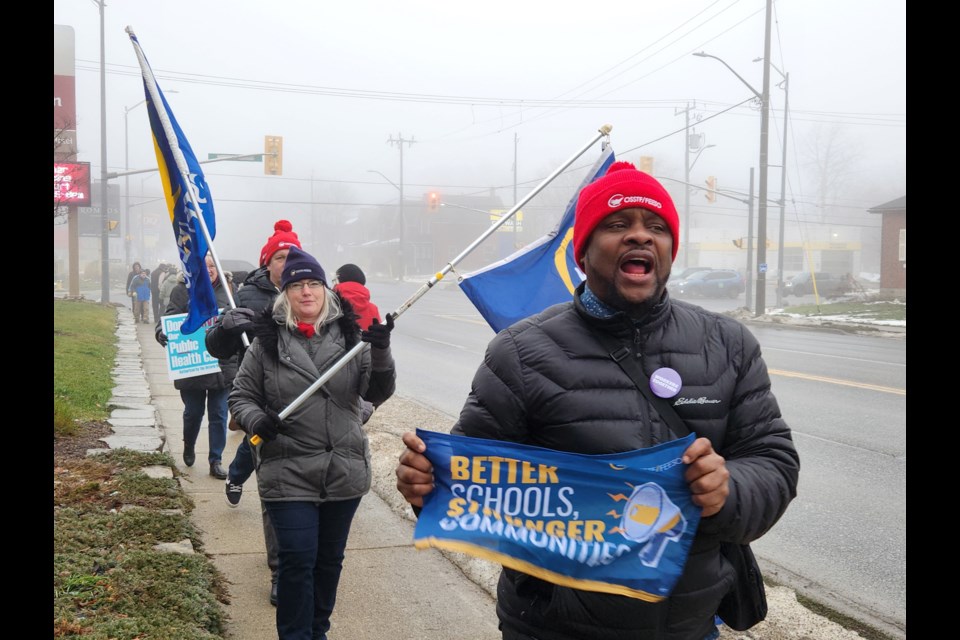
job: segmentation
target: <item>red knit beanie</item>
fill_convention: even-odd
[[[301,244],[296,233],[292,231],[292,224],[286,220],[278,220],[274,226],[275,232],[267,241],[261,250],[260,261],[260,266],[266,265],[277,251],[295,246],[302,249]]]
[[[644,208],[660,216],[667,224],[673,238],[672,259],[676,258],[679,246],[679,217],[671,197],[662,185],[651,176],[638,170],[631,162],[619,161],[613,163],[604,175],[582,189],[579,195],[576,207],[573,239],[575,261],[580,265],[590,235],[601,220],[615,211],[628,208]]]

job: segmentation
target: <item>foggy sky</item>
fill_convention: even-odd
[[[451,194],[495,193],[512,204],[516,139],[518,194],[523,195],[606,124],[612,125],[611,143],[619,158],[638,162],[641,154],[655,157],[655,175],[683,180],[685,109],[708,145],[689,174],[694,185],[716,175],[719,187],[746,191],[750,167],[759,168],[760,109],[752,103],[720,113],[752,96],[751,90],[717,60],[690,55],[700,50],[721,58],[759,92],[762,84],[764,25],[764,0],[661,2],[612,1],[578,6],[539,1],[481,3],[354,1],[213,2],[114,0],[105,9],[108,138],[107,165],[111,171],[124,170],[124,112],[128,109],[130,168],[156,167],[146,115],[140,71],[125,28],[131,25],[186,136],[200,160],[210,153],[260,153],[265,134],[284,137],[283,177],[264,177],[262,164],[218,163],[204,165],[220,221],[241,213],[264,217],[256,230],[220,226],[220,249],[254,258],[274,220],[308,213],[310,199],[368,204],[394,202],[398,192],[376,172],[400,183],[400,149],[388,139],[414,140],[403,147],[403,186],[408,199],[433,190]],[[771,62],[790,76],[787,193],[800,211],[821,199],[824,188],[811,168],[815,152],[833,145],[841,166],[830,199],[853,219],[866,209],[906,194],[905,3],[899,0],[784,0],[774,4]],[[54,23],[75,28],[79,158],[100,171],[99,12],[91,0],[54,0]],[[770,69],[769,164],[781,164],[784,94],[777,71]],[[148,175],[130,177],[130,194],[160,196],[158,180]],[[781,169],[770,166],[769,194],[779,198]],[[690,204],[707,212],[703,195],[695,192]],[[592,164],[600,144],[573,166]],[[725,205],[716,211],[743,209]]]

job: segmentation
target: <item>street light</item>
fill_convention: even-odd
[[[778,86],[782,86],[785,93],[784,102],[784,132],[782,144],[781,186],[779,234],[778,243],[778,271],[776,299],[778,308],[783,306],[783,276],[785,229],[785,203],[787,146],[788,126],[789,86],[789,74],[782,71],[771,62],[769,65],[780,74],[783,80]],[[754,62],[762,60],[762,58],[756,58]]]
[[[713,144],[710,144],[703,147],[698,151],[696,156],[695,156],[693,161],[689,165],[689,170],[692,170],[696,162],[704,150],[715,147],[717,146]]]
[[[125,259],[127,265],[131,264],[130,246],[131,242],[130,238],[129,195],[129,175],[124,175],[124,196],[125,207],[124,218],[125,246]],[[125,172],[129,172],[130,168],[129,163],[128,130],[128,114],[133,110],[146,103],[145,99],[129,107],[124,107],[124,135],[125,157]],[[139,232],[139,250],[142,255],[144,252],[143,213],[141,209],[141,218]],[[168,94],[180,92],[171,89],[165,92]]]
[[[724,61],[718,57],[702,52],[694,53],[695,56],[715,58],[725,66],[761,100],[761,114],[759,194],[757,236],[758,234],[757,251],[756,307],[756,316],[765,315],[766,263],[766,245],[768,153],[769,97],[769,69],[771,26],[771,10],[772,0],[766,0],[765,34],[764,49],[763,92],[758,92]]]
[[[397,190],[402,192],[402,189],[381,172],[374,170],[367,170],[367,172],[374,173],[379,175],[390,184],[396,188]]]

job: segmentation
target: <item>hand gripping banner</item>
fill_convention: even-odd
[[[413,535],[417,549],[432,547],[463,553],[497,563],[559,585],[585,590],[615,594],[656,602],[668,597],[681,575],[699,522],[701,510],[694,502],[683,475],[687,466],[680,461],[683,453],[693,441],[694,435],[645,449],[612,454],[590,455],[563,452],[527,445],[417,430],[434,469],[434,490],[427,495]]]

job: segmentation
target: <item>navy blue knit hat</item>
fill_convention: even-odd
[[[303,280],[311,280],[313,279],[320,280],[326,287],[327,283],[324,270],[315,258],[293,245],[289,250],[281,276],[281,289],[286,289],[287,285],[291,283]]]

